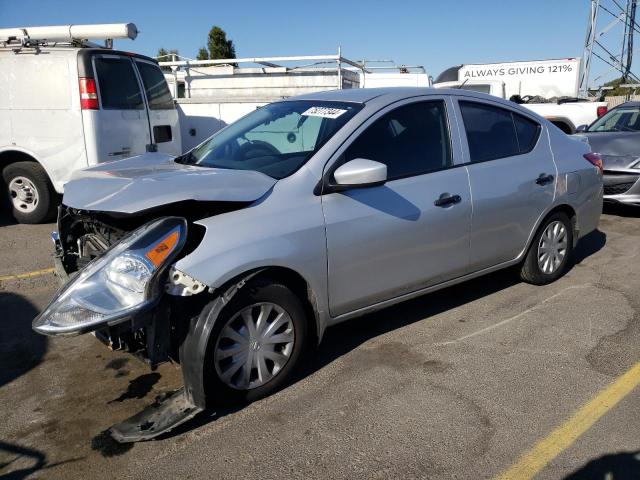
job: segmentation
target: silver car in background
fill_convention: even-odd
[[[171,358],[181,363],[185,387],[164,404],[112,428],[113,436],[122,442],[150,438],[175,426],[206,406],[253,401],[284,385],[305,351],[320,341],[327,326],[496,270],[517,265],[523,280],[540,286],[558,279],[570,264],[572,250],[580,238],[597,228],[602,205],[602,164],[585,143],[569,137],[541,117],[513,103],[470,91],[391,88],[332,91],[291,98],[256,110],[179,158],[153,153],[85,170],[67,185],[58,221],[56,268],[61,277],[73,276],[34,322],[35,331],[51,336],[93,332],[113,348],[132,351],[154,365]]]
[[[606,202],[640,206],[640,102],[627,102],[616,107],[582,131],[581,136],[587,138],[592,150],[599,153],[602,159],[604,171],[604,201]]]

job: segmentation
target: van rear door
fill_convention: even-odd
[[[148,109],[149,126],[153,141],[157,146],[157,151],[173,155],[180,155],[182,151],[178,114],[164,75],[156,63],[135,57],[134,62],[137,68],[145,92]]]
[[[132,60],[126,56],[107,54],[95,54],[92,60],[100,109],[94,110],[83,110],[83,115],[88,154],[93,163],[117,160],[145,153],[146,147],[151,141],[145,102]],[[95,157],[90,153],[95,144]]]

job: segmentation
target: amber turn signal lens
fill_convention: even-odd
[[[179,235],[178,231],[174,231],[165,237],[152,247],[145,255],[146,257],[156,268],[159,267],[171,252],[178,242]]]

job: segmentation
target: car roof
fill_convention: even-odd
[[[516,105],[506,100],[490,95],[473,91],[450,88],[414,87],[384,87],[380,88],[353,88],[338,90],[330,90],[310,93],[288,98],[284,101],[307,100],[332,101],[339,102],[351,102],[364,104],[370,102],[375,99],[376,102],[389,103],[406,98],[427,95],[453,95],[469,97],[474,97],[480,99],[489,100],[493,102],[506,104],[512,107]]]
[[[310,93],[288,98],[291,100],[313,100],[336,101],[362,103],[366,103],[376,98],[389,96],[398,97],[408,97],[420,95],[437,94],[443,94],[448,89],[440,89],[421,87],[383,87],[379,88],[353,88],[338,90],[330,90]]]

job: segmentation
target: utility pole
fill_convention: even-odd
[[[590,6],[579,80],[579,93],[581,97],[587,97],[590,85],[597,86],[604,81],[607,76],[614,72],[624,79],[624,83],[633,82],[640,83],[640,78],[632,72],[633,48],[634,33],[640,32],[640,26],[635,21],[637,0],[590,0]]]

